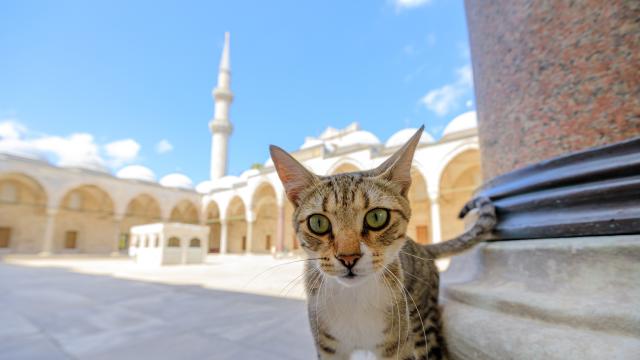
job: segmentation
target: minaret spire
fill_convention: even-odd
[[[231,82],[230,49],[230,37],[229,32],[226,32],[224,46],[221,57],[218,76],[218,83],[216,87],[212,92],[215,105],[214,117],[209,123],[209,127],[212,134],[211,161],[210,168],[210,180],[216,180],[226,175],[227,159],[228,139],[232,132],[233,127],[229,119],[229,112],[234,96],[230,88]]]
[[[225,71],[230,72],[231,69],[230,64],[230,36],[229,32],[226,32],[225,35],[224,45],[220,63],[219,67],[221,71]]]

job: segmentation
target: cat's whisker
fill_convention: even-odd
[[[282,294],[282,292],[286,290],[289,285],[290,285],[298,280],[299,280],[310,271],[313,269],[311,267],[310,269],[306,269],[300,274],[290,281],[283,287],[279,293],[280,297]],[[294,285],[295,287],[295,284]]]
[[[401,323],[400,310],[398,302],[395,297],[392,290],[392,295],[394,299],[394,302],[396,306],[398,318],[398,338],[397,347],[396,360],[400,359],[399,358],[399,354],[401,342]],[[392,272],[386,267],[388,266],[384,266],[385,271],[389,273]]]
[[[296,276],[291,280],[280,290],[279,295],[282,296],[284,291],[293,283],[298,280],[303,276],[305,275],[305,272],[302,273]]]
[[[391,271],[390,272],[390,273],[398,284],[398,288],[401,292],[402,298],[404,299],[405,311],[406,320],[409,321],[409,302],[407,299],[406,290],[404,286],[400,281],[396,275]],[[405,343],[408,339],[409,334],[407,332],[407,336],[405,339]]]
[[[319,279],[322,275],[320,271],[316,267],[312,267],[313,271],[310,275],[311,278],[306,281],[305,286],[304,294],[306,294],[307,290],[306,288],[312,283],[315,284],[317,279]]]
[[[319,318],[318,305],[320,301],[321,292],[323,287],[325,283],[325,279],[322,275],[321,280],[316,297],[316,310],[315,308],[316,316],[316,331],[317,339],[320,339],[319,324]]]
[[[395,296],[393,295],[393,291],[390,286],[385,277],[386,267],[387,266],[383,266],[383,272],[381,275],[381,277],[384,283],[386,288],[388,289],[389,293],[393,298],[395,304]],[[394,322],[394,309],[392,305],[391,310],[391,321],[390,330],[394,329],[393,328]],[[398,339],[398,350],[399,348],[399,344],[400,336]],[[398,311],[398,317],[399,315],[399,309]]]
[[[246,283],[242,287],[245,288],[259,277],[267,272],[279,267],[305,261],[307,261],[318,260],[322,258],[320,257],[316,258],[314,258],[302,259],[296,260],[281,264],[277,264],[270,267],[259,273],[253,277]]]
[[[403,273],[410,276],[416,280],[426,285],[430,285],[429,283],[420,278],[413,274],[412,274],[405,270],[403,270]]]
[[[411,256],[418,259],[425,261],[435,261],[435,259],[425,258],[409,253],[401,250],[399,252],[409,256]]]
[[[302,281],[306,279],[305,278],[304,276],[301,279],[299,276],[299,279],[294,285],[289,288],[285,294],[286,297],[290,291]],[[313,267],[312,267],[308,269],[302,274],[304,275],[308,275],[309,273],[318,272],[319,272],[319,270]],[[303,295],[304,293],[304,286],[302,290],[303,292],[300,294]]]
[[[405,293],[405,294],[409,296],[418,314],[422,328],[423,335],[425,342],[425,347],[428,354],[428,346],[425,327],[424,328],[424,323],[420,312],[413,298],[409,292],[406,288],[395,275],[395,274],[391,273],[391,274],[402,288],[402,289]]]

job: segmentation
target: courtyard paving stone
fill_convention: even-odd
[[[275,260],[270,257],[210,257],[206,265],[150,269],[139,267],[126,258],[43,258],[19,257],[5,257],[0,265],[0,359],[260,359],[313,359],[315,355],[301,287],[298,283],[286,296],[280,296],[284,287],[300,273],[303,264],[288,264],[285,272],[276,271],[249,282],[258,274],[275,265],[287,264],[290,260]]]

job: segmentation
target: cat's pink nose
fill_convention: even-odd
[[[361,254],[353,254],[345,255],[340,254],[336,255],[336,257],[343,265],[349,269],[351,269],[356,265],[357,261],[361,258]]]

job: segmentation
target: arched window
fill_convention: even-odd
[[[154,241],[154,245],[156,248],[160,246],[159,243],[159,236],[157,235],[153,235]]]
[[[11,229],[10,227],[0,227],[0,248],[8,248],[10,247]]]
[[[194,248],[199,248],[201,246],[201,242],[199,238],[192,238],[190,241],[189,247]]]
[[[72,210],[80,210],[82,205],[82,198],[80,193],[74,192],[70,195],[69,202],[69,209]]]
[[[64,248],[67,249],[76,249],[77,247],[78,233],[77,231],[72,230],[70,231],[66,231],[65,234]]]
[[[0,200],[5,203],[14,203],[18,202],[17,189],[15,185],[10,183],[6,183],[1,187],[0,196]]]
[[[180,247],[180,239],[177,237],[170,237],[168,241],[168,247]]]
[[[150,245],[149,238],[150,237],[146,236],[144,238],[144,247],[149,247]]]

